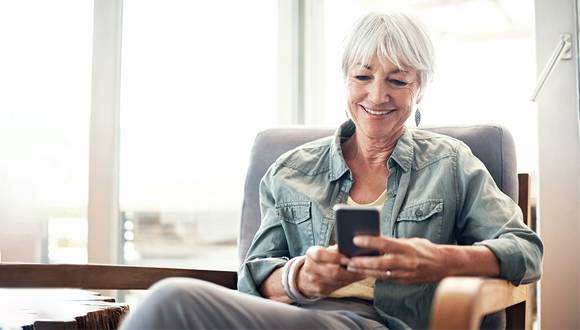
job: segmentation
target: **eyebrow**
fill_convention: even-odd
[[[387,73],[390,74],[404,73],[408,73],[411,71],[407,70],[403,70],[398,68]],[[372,66],[365,64],[366,65],[362,65],[362,67],[368,70],[371,70],[372,72]]]

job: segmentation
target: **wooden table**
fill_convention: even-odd
[[[75,329],[116,329],[122,319],[129,312],[129,305],[121,303],[116,303],[114,298],[103,296],[95,292],[77,289],[0,289],[0,329]]]

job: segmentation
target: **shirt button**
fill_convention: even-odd
[[[415,212],[415,216],[417,217],[421,217],[423,215],[423,211],[421,209],[417,209]]]

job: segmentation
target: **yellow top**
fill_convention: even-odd
[[[374,300],[374,294],[375,278],[369,277],[360,281],[354,282],[348,285],[338,289],[332,292],[329,297],[334,298],[339,298],[354,297],[362,299],[370,300]],[[371,206],[382,207],[386,199],[387,189],[374,202],[367,204],[361,204],[357,203],[349,196],[346,203],[349,205],[366,206]],[[335,244],[332,241],[331,244]]]

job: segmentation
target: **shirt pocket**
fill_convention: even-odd
[[[395,232],[395,237],[401,237],[405,238],[416,237],[425,238],[436,243],[440,243],[443,223],[443,214],[444,204],[442,199],[428,199],[430,200],[414,201],[406,206],[399,214],[396,221]]]
[[[299,201],[297,202],[288,202],[276,205],[276,212],[281,221],[285,234],[287,240],[290,257],[304,255],[307,249],[314,244],[313,228],[311,212],[311,202],[305,202]]]

